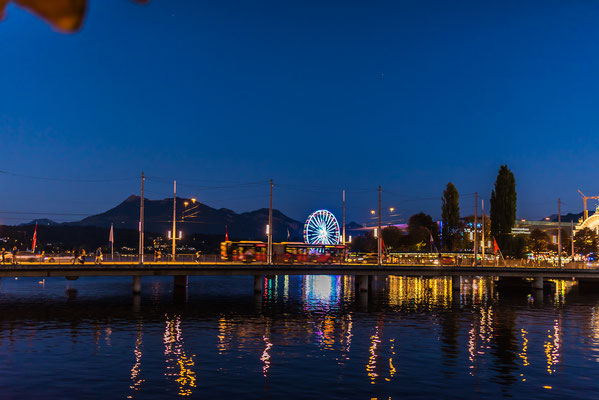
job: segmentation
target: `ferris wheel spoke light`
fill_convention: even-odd
[[[334,215],[330,212],[326,210],[319,210],[311,213],[304,225],[304,239],[307,244],[337,244],[341,242],[340,235],[339,225]]]

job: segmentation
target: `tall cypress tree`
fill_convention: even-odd
[[[491,208],[490,212],[491,224],[491,233],[496,239],[501,249],[509,252],[510,248],[510,235],[516,219],[516,205],[517,199],[515,179],[513,174],[506,165],[502,165],[499,170],[495,184],[494,189],[491,194],[490,202]]]
[[[442,230],[443,246],[445,250],[452,251],[455,249],[457,235],[460,215],[459,206],[459,194],[452,182],[449,182],[446,187],[443,193],[442,206],[442,224],[443,222]]]

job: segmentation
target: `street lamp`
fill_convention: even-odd
[[[184,220],[186,216],[187,217],[195,217],[198,213],[197,208],[198,210],[199,204],[196,205],[196,199],[197,198],[193,197],[191,199],[184,201],[184,207],[185,207],[182,212],[182,220]],[[192,204],[190,205],[190,200]]]
[[[375,210],[371,210],[370,212],[373,216],[375,214]]]

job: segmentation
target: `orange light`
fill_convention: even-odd
[[[189,202],[185,201],[184,204],[184,205],[186,208],[189,204]]]
[[[191,198],[192,203],[194,203],[195,205],[196,199],[195,197],[194,197]]]

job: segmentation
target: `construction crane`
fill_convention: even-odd
[[[598,200],[599,198],[599,196],[587,196],[582,193],[581,190],[578,190],[583,200],[584,212],[584,217],[583,221],[586,221],[587,217],[588,219],[587,200],[589,199],[593,199]]]

